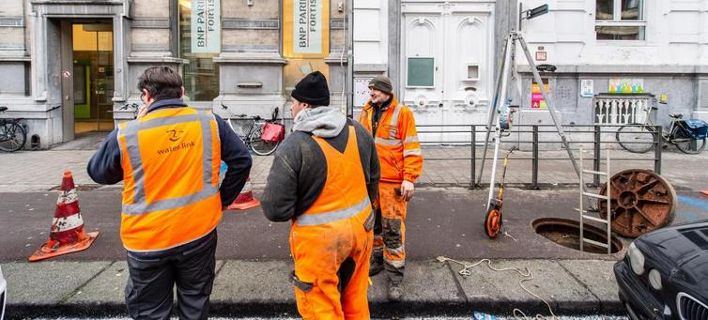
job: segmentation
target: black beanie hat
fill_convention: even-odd
[[[328,106],[330,103],[330,93],[325,76],[320,71],[314,71],[306,76],[299,82],[296,85],[291,94],[291,96],[301,102],[307,103],[313,106]]]

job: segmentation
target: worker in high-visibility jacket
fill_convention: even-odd
[[[276,152],[261,202],[266,217],[272,221],[292,221],[289,240],[291,253],[294,261],[294,271],[291,276],[299,314],[305,319],[369,319],[369,312],[367,295],[369,264],[373,241],[374,218],[372,204],[376,198],[379,175],[379,168],[373,139],[361,125],[349,119],[336,107],[328,107],[330,95],[325,76],[316,70],[300,81],[292,92],[293,133],[281,144]]]
[[[370,275],[374,275],[385,269],[388,279],[388,300],[394,302],[400,301],[404,291],[402,283],[404,274],[406,254],[405,247],[405,225],[407,210],[407,202],[413,197],[414,185],[422,170],[423,160],[420,144],[417,136],[415,120],[412,111],[404,105],[400,105],[392,92],[392,85],[390,79],[384,76],[377,76],[369,82],[370,98],[360,113],[358,120],[374,137],[381,168],[381,177],[379,187],[379,203],[377,210],[374,247],[371,263]]]
[[[170,319],[174,297],[173,290],[176,283],[178,304],[176,309],[180,319],[206,319],[208,315],[209,299],[215,275],[215,254],[217,242],[217,227],[222,217],[222,208],[229,205],[237,196],[247,180],[251,165],[251,158],[244,144],[223,120],[209,111],[190,108],[181,99],[184,93],[182,77],[169,67],[149,67],[137,80],[143,104],[137,119],[122,123],[111,132],[88,164],[88,173],[95,182],[102,184],[113,184],[124,181],[122,202],[120,236],[127,253],[129,276],[124,294],[130,317],[137,319]],[[223,181],[219,187],[220,164],[223,159],[228,168]]]

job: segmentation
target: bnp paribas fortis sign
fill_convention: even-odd
[[[293,84],[303,76],[312,71],[318,70],[328,76],[328,67],[323,59],[329,55],[329,20],[330,0],[283,0],[283,55],[289,62],[284,68],[285,85]]]
[[[191,21],[191,53],[219,53],[221,48],[220,2],[220,0],[193,0],[192,4]]]

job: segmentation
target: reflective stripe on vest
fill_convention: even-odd
[[[297,224],[303,226],[307,226],[324,224],[352,217],[366,209],[371,208],[371,204],[368,195],[364,200],[353,206],[344,209],[316,214],[304,214],[298,217],[296,221]]]
[[[375,136],[375,143],[382,146],[397,147],[403,145],[403,141],[396,138],[397,130],[391,130],[389,129],[388,133],[388,137],[383,137]],[[389,128],[398,128],[398,119],[402,108],[397,105],[394,108],[393,113],[389,122]]]
[[[134,191],[132,204],[123,204],[122,213],[137,215],[155,211],[179,208],[207,198],[217,193],[219,189],[212,185],[212,164],[213,152],[212,148],[213,138],[210,123],[214,119],[212,115],[200,112],[197,114],[176,116],[152,119],[144,122],[134,121],[129,122],[125,128],[119,130],[119,135],[124,135],[126,140],[126,149],[133,169]],[[159,200],[152,203],[147,203],[145,197],[145,183],[143,166],[138,143],[138,134],[140,130],[150,129],[173,124],[185,123],[200,120],[203,142],[203,161],[202,165],[203,175],[203,187],[201,191],[183,197]]]
[[[402,108],[398,105],[396,105],[394,109],[394,110],[390,123],[389,123],[391,128],[397,128],[398,124],[398,119]],[[389,139],[392,140],[396,139],[396,131],[390,129],[389,134]]]

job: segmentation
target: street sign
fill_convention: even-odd
[[[545,4],[529,10],[527,14],[527,19],[532,19],[539,16],[543,15],[549,12],[549,8],[548,4]]]

